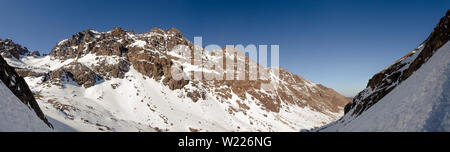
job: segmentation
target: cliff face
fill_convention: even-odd
[[[0,52],[1,56],[8,58],[14,57],[14,58],[18,59],[23,55],[29,54],[29,52],[27,48],[15,43],[10,39],[6,39],[4,40],[0,39]]]
[[[375,104],[394,89],[398,85],[408,78],[433,56],[434,53],[446,43],[447,43],[450,37],[450,29],[448,28],[450,25],[450,9],[436,26],[430,35],[420,46],[409,53],[397,61],[393,64],[382,71],[374,75],[369,81],[366,89],[359,93],[350,103],[345,106],[345,114],[359,115],[363,112],[368,109]]]
[[[16,97],[26,105],[32,109],[40,119],[46,123],[49,127],[53,127],[52,126],[47,119],[41,110],[38,104],[35,99],[33,94],[29,88],[25,80],[15,72],[14,68],[9,66],[7,62],[2,58],[4,57],[0,57],[0,78],[3,83],[7,86]]]

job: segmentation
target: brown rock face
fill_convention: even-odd
[[[117,63],[109,63],[105,60],[101,60],[98,57],[94,60],[99,60],[97,63],[90,65],[92,70],[76,61],[70,65],[52,72],[50,75],[51,78],[59,79],[67,73],[69,77],[73,77],[77,83],[85,87],[89,87],[95,84],[96,80],[100,77],[104,78],[108,80],[111,78],[123,78],[125,74],[129,69],[129,62],[127,59],[128,48],[125,47],[128,45],[128,37],[125,35],[132,33],[124,30],[119,27],[105,33],[99,33],[90,29],[76,34],[69,39],[62,41],[54,47],[50,54],[54,58],[62,60],[73,59],[77,59],[88,54],[93,54],[99,56],[109,56],[126,57],[124,58],[118,59]]]
[[[0,53],[3,57],[8,58],[14,57],[17,59],[19,59],[21,55],[25,55],[29,53],[28,49],[27,48],[20,45],[16,44],[10,39],[2,40],[0,38]]]
[[[408,69],[404,71],[404,73],[400,78],[402,81],[406,79],[414,72],[422,66],[439,48],[449,41],[450,37],[450,27],[449,29],[450,21],[450,10],[448,10],[445,17],[441,18],[440,22],[436,26],[433,31],[425,42],[426,45],[424,46],[423,51],[421,51],[417,58],[411,64]]]
[[[101,62],[95,65],[90,65],[96,74],[108,80],[112,77],[117,78],[123,78],[125,73],[129,71],[129,66],[132,65],[139,72],[145,75],[158,80],[165,78],[164,82],[172,89],[179,89],[190,82],[186,80],[175,81],[170,74],[170,69],[172,65],[172,61],[163,54],[160,53],[166,52],[176,45],[184,44],[191,45],[177,29],[173,28],[166,30],[155,28],[141,35],[139,40],[149,44],[142,47],[131,45],[129,45],[135,42],[130,35],[134,35],[133,32],[122,30],[124,29],[118,27],[108,32],[100,33],[92,30],[88,30],[78,33],[71,38],[63,41],[56,45],[50,54],[52,57],[63,60],[79,58],[86,54],[92,53],[98,56],[113,56],[124,57],[116,64],[108,64],[104,62]]]
[[[89,30],[86,31],[77,33],[78,34],[71,36],[73,37],[69,39],[62,42],[53,48],[53,49],[50,53],[51,56],[56,57],[60,59],[64,59],[77,57],[77,56],[82,49],[83,46],[80,46],[81,42],[85,39],[89,39],[89,38],[91,34]]]
[[[122,38],[125,38],[125,36],[127,33],[128,32],[119,27],[117,27],[113,29],[110,34],[111,34],[112,37],[115,37],[120,38],[118,37]]]
[[[440,47],[449,41],[450,35],[450,31],[448,27],[450,26],[450,10],[448,10],[445,17],[441,18],[439,23],[436,26],[433,31],[430,35],[423,43],[422,47],[415,49],[387,68],[373,76],[369,81],[366,89],[358,94],[353,101],[345,106],[345,113],[347,113],[354,108],[352,115],[358,115],[369,108],[380,100],[386,95],[390,92],[399,84],[405,80],[410,76],[424,64]],[[415,53],[421,49],[420,53],[417,54]],[[413,60],[409,62],[405,60]]]
[[[150,77],[154,77],[156,80],[160,80],[162,76],[167,75],[169,75],[169,71],[172,65],[172,63],[169,59],[165,58],[163,58],[158,54],[150,52],[142,51],[144,52],[133,52],[135,51],[128,53],[128,57],[134,68],[139,72]]]
[[[114,28],[111,32],[105,33],[98,33],[92,30],[87,30],[78,33],[72,36],[72,38],[63,41],[58,44],[54,47],[50,53],[51,56],[60,59],[64,60],[72,58],[80,57],[85,54],[92,53],[98,55],[105,55],[109,56],[114,55],[121,56],[128,51],[125,47],[128,42],[126,36],[127,32],[120,28]],[[117,41],[118,39],[122,39],[122,41]]]
[[[22,77],[38,77],[46,75],[44,74],[46,73],[41,73],[33,71],[29,69],[22,69],[16,68],[15,70],[17,73],[18,74]]]
[[[125,74],[125,73],[129,71],[129,62],[124,60],[120,60],[117,64],[107,64],[105,61],[101,62],[97,65],[92,65],[94,72],[107,80],[110,80],[111,76],[113,78],[124,78]]]
[[[94,85],[98,81],[102,79],[93,71],[84,65],[76,62],[74,62],[54,71],[50,73],[50,75],[49,79],[53,82],[68,81],[72,80],[85,87],[88,88]]]
[[[326,113],[327,111],[339,113],[342,109],[349,101],[348,99],[331,89],[319,84],[312,86],[308,86],[311,82],[304,78],[289,72],[282,68],[280,68],[280,76],[281,81],[277,89],[273,91],[261,91],[262,87],[261,86],[262,83],[268,83],[268,81],[260,80],[237,80],[223,81],[224,85],[230,86],[232,92],[239,96],[243,100],[247,99],[246,94],[248,94],[258,100],[267,111],[276,112],[280,112],[281,107],[285,104],[294,106],[303,107],[307,106],[313,110]],[[216,85],[222,83],[216,81]]]
[[[40,51],[34,51],[29,54],[32,56],[38,57],[42,55],[38,52]]]
[[[50,127],[53,128],[52,124],[49,123],[49,122],[41,110],[32,93],[24,79],[15,72],[14,68],[10,67],[5,60],[1,57],[0,58],[0,78],[1,80],[13,93],[15,95],[26,105],[32,108],[38,117],[43,121]]]

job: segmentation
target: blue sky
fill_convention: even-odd
[[[1,17],[0,22],[0,39],[10,38],[32,50],[37,50],[48,53],[56,43],[71,36],[77,32],[90,28],[100,31],[107,31],[117,26],[140,33],[145,32],[154,27],[166,28],[175,27],[181,31],[186,37],[192,41],[194,36],[203,36],[203,45],[216,44],[223,46],[230,44],[280,45],[280,65],[290,71],[313,81],[334,89],[347,96],[353,96],[364,88],[371,76],[389,65],[416,47],[426,38],[440,19],[450,7],[450,2],[443,0],[371,0],[351,1],[346,0],[338,1],[334,0],[288,1],[213,1],[151,1],[79,0],[75,1],[61,0],[46,1],[0,0]]]

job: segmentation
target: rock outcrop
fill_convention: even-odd
[[[170,69],[172,65],[172,61],[164,54],[177,45],[183,44],[192,46],[177,29],[173,28],[169,30],[165,30],[157,28],[152,29],[148,33],[135,35],[132,31],[126,31],[119,27],[110,31],[101,33],[90,29],[73,35],[72,38],[59,42],[49,54],[53,58],[63,60],[80,58],[87,54],[92,54],[98,57],[94,60],[99,60],[97,63],[90,65],[95,73],[106,79],[115,78],[123,78],[124,73],[128,72],[130,65],[133,65],[134,69],[143,74],[157,80],[164,78],[164,83],[172,89],[179,89],[188,84],[189,80],[174,80],[170,74]],[[121,58],[113,63],[109,63],[100,57],[111,56]],[[83,85],[89,87],[93,85]]]
[[[100,77],[93,71],[88,67],[80,63],[73,62],[69,64],[56,70],[51,72],[49,75],[49,79],[50,81],[62,83],[65,82],[75,81],[77,84],[87,88],[93,86],[97,82],[103,78]]]
[[[23,55],[27,55],[29,52],[27,48],[15,43],[10,39],[8,39],[4,40],[0,39],[0,52],[1,56],[6,57],[4,58],[9,58],[13,57],[17,59],[18,59]]]

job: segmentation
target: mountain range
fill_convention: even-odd
[[[90,29],[75,34],[71,37],[57,43],[48,55],[41,56],[38,52],[30,52],[27,48],[8,40],[0,41],[2,56],[28,84],[36,101],[57,131],[294,131],[319,127],[337,119],[343,114],[344,106],[350,100],[331,89],[289,72],[279,67],[266,68],[251,60],[240,51],[233,47],[228,47],[218,50],[208,51],[191,43],[175,27],[168,30],[155,28],[145,33],[135,33],[118,27],[109,31],[101,32]],[[172,77],[172,67],[177,67],[186,75],[199,71],[216,76],[220,74],[225,77],[239,73],[238,69],[225,66],[221,69],[208,66],[208,62],[224,62],[228,60],[247,65],[244,76],[248,79],[240,80],[216,79],[210,80],[184,79],[178,80]],[[279,72],[279,76],[273,89],[265,89],[261,85],[265,80],[249,80],[250,64],[256,65],[262,76],[272,77],[274,69]],[[202,50],[199,58],[194,58],[179,51],[178,46]],[[194,62],[202,63],[197,66]]]
[[[369,81],[366,88],[353,98],[344,97],[332,89],[289,72],[281,67],[266,67],[251,59],[241,49],[230,47],[208,51],[186,39],[182,33],[175,28],[167,29],[154,28],[144,33],[135,33],[118,27],[109,31],[101,32],[90,29],[76,33],[71,37],[57,43],[49,54],[42,55],[37,51],[31,51],[9,39],[0,40],[0,75],[1,115],[0,130],[5,131],[170,131],[212,132],[217,131],[388,131],[450,131],[450,85],[449,81],[450,69],[450,47],[447,43],[450,36],[449,24],[450,20],[450,10],[444,15],[427,39],[415,49],[375,75]],[[250,79],[256,70],[257,77],[266,79]],[[199,77],[203,79],[194,79],[199,71],[203,72]],[[178,71],[184,79],[173,76]],[[239,70],[239,64],[245,65],[244,69]],[[226,63],[210,66],[211,63]],[[212,76],[217,79],[204,79]],[[246,79],[227,79],[241,77]],[[191,50],[199,50],[199,54]]]

